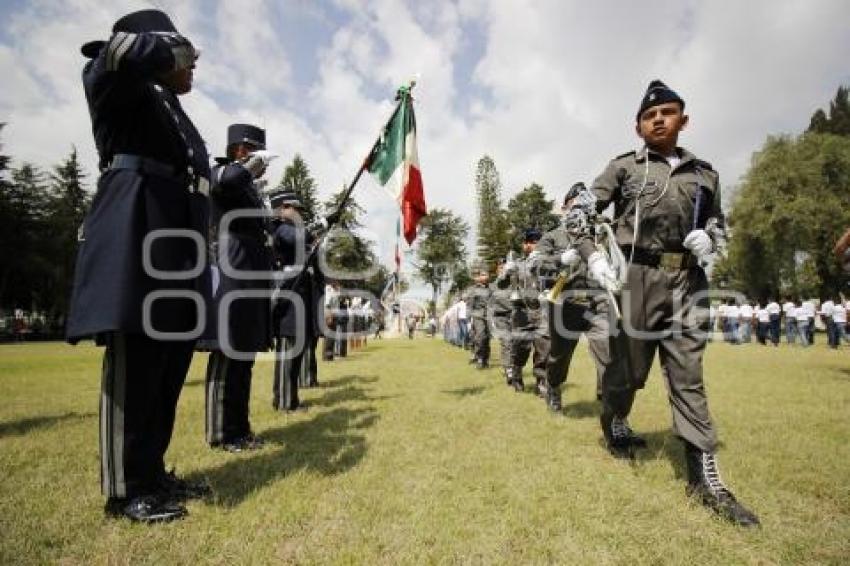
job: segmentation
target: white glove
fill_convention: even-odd
[[[617,275],[605,256],[600,252],[596,251],[591,254],[587,261],[589,273],[592,279],[596,280],[600,284],[607,290],[615,293],[620,291],[620,283],[616,276]]]
[[[568,267],[574,266],[579,263],[580,259],[580,254],[574,247],[563,252],[560,257],[560,262],[563,266]]]
[[[255,179],[263,175],[270,161],[271,161],[278,156],[266,150],[258,150],[251,153],[243,165],[251,174]]]
[[[714,248],[712,240],[708,235],[705,230],[697,229],[688,233],[683,242],[683,246],[691,251],[698,259],[702,259],[707,255],[713,252]]]
[[[503,271],[505,274],[509,274],[515,272],[517,269],[517,264],[513,261],[508,261],[503,264]]]
[[[533,263],[538,261],[541,257],[541,253],[536,250],[532,250],[529,254],[527,258],[528,261]]]

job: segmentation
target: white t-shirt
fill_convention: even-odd
[[[832,317],[834,322],[838,324],[846,324],[847,320],[847,316],[845,307],[840,304],[835,304],[832,309]]]
[[[740,308],[736,305],[727,305],[725,312],[725,317],[732,319],[737,319],[740,315]]]
[[[833,301],[827,300],[822,303],[820,309],[820,314],[826,316],[832,316],[832,310],[835,305]]]
[[[767,323],[770,321],[770,317],[769,313],[766,308],[760,308],[757,312],[757,317],[759,322],[762,323]]]
[[[778,303],[774,302],[769,302],[771,303],[768,303],[766,307],[765,307],[769,314],[773,315],[777,315],[781,313],[781,308]]]
[[[462,300],[457,303],[457,315],[458,319],[463,320],[467,320],[467,309],[465,301]]]
[[[754,312],[753,307],[748,304],[745,304],[740,307],[740,315],[742,319],[751,320],[753,316]]]
[[[801,306],[795,309],[795,317],[798,322],[808,322],[809,316],[807,309]]]
[[[717,308],[717,312],[720,317],[725,317],[726,315],[727,305],[723,304],[720,304]]]
[[[788,301],[789,302],[784,303],[782,307],[783,312],[785,313],[786,317],[793,317],[794,315],[794,310],[796,309],[796,305],[792,302]]]
[[[806,312],[809,317],[814,317],[816,310],[813,302],[809,301],[803,301],[801,308]]]

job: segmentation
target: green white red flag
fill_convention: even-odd
[[[403,221],[403,233],[408,245],[414,241],[419,220],[427,213],[422,180],[417,153],[416,126],[409,85],[400,88],[397,95],[399,103],[372,151],[369,162],[369,171],[381,185],[387,185],[391,180],[395,181],[390,186],[395,189],[395,196],[399,204]]]

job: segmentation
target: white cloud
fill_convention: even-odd
[[[289,52],[274,23],[298,10],[317,10],[316,6],[298,3],[199,1],[163,3],[177,24],[204,50],[196,76],[196,90],[183,101],[215,155],[223,149],[226,125],[233,121],[254,121],[268,128],[269,145],[282,154],[269,173],[275,182],[296,151],[304,155],[325,195],[351,178],[392,107],[393,89],[416,72],[421,74],[415,93],[420,139],[420,157],[429,205],[452,208],[474,224],[474,173],[477,160],[485,153],[492,155],[502,175],[506,199],[533,180],[544,184],[552,199],[575,180],[591,180],[611,157],[639,145],[633,131],[634,112],[648,81],[660,77],[684,96],[692,121],[681,142],[715,165],[726,183],[735,183],[768,133],[802,131],[814,109],[827,103],[839,84],[850,82],[845,56],[850,50],[850,5],[840,0],[771,2],[667,1],[574,3],[546,0],[520,5],[510,0],[444,0],[422,3],[382,0],[340,0],[319,10],[324,22],[340,22],[328,40],[316,38],[311,52]],[[96,161],[79,75],[83,62],[77,47],[86,40],[105,37],[112,22],[128,10],[146,6],[138,2],[104,3],[91,0],[39,1],[24,5],[1,25],[0,70],[6,79],[0,99],[0,121],[11,122],[4,132],[4,149],[15,157],[47,165],[59,161],[75,142],[91,169]],[[394,230],[394,203],[369,179],[365,179],[356,196],[367,209],[367,226],[383,243]],[[314,83],[296,85],[293,67],[304,58],[319,61]],[[482,55],[469,64],[472,51]]]

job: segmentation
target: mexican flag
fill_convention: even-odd
[[[369,162],[369,170],[382,186],[393,180],[396,198],[401,208],[404,237],[408,244],[412,243],[416,236],[416,228],[421,217],[427,213],[416,145],[416,125],[410,93],[410,87],[401,87],[396,98],[400,101],[372,151]]]

